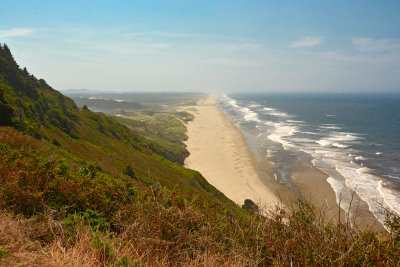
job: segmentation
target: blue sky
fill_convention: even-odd
[[[129,91],[162,91],[259,92],[292,91],[337,92],[348,91],[400,91],[400,1],[248,1],[111,1],[3,0],[0,12],[0,42],[8,44],[20,65],[27,67],[30,72],[46,80],[57,89],[84,88],[102,90]]]

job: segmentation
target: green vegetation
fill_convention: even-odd
[[[140,119],[119,122],[101,113],[95,113],[86,108],[80,109],[69,99],[17,66],[6,45],[0,47],[0,205],[0,265],[10,266],[123,266],[238,265],[242,266],[273,265],[400,265],[400,218],[388,214],[387,233],[361,232],[352,229],[348,223],[327,224],[311,204],[301,201],[290,211],[280,208],[264,213],[258,213],[253,202],[247,201],[248,210],[238,207],[213,187],[197,172],[183,168],[179,163],[184,159],[177,156],[184,150],[181,141],[185,138],[183,125],[177,118],[183,121],[192,119],[188,114],[174,111],[158,111],[152,114],[138,113],[137,118],[146,116],[146,123],[140,124]],[[170,161],[163,156],[171,152]]]
[[[85,104],[89,106],[93,106],[104,112],[107,110],[111,111],[116,109],[127,108],[140,109],[145,107],[164,106],[173,106],[179,104],[180,106],[182,102],[195,102],[192,100],[204,94],[203,93],[185,92],[133,92],[115,93],[100,91],[84,90],[86,89],[76,90],[69,90],[63,91],[65,94],[73,99],[77,105],[81,106]],[[114,105],[114,101],[122,103],[122,105]],[[113,100],[111,102],[101,101],[95,101],[98,100]],[[121,100],[127,101],[125,103],[120,101]]]
[[[5,45],[0,48],[0,109],[1,125],[11,125],[17,129],[28,133],[36,137],[40,138],[42,134],[42,127],[43,125],[56,127],[72,137],[76,137],[77,133],[74,125],[77,120],[78,109],[74,102],[57,91],[53,89],[42,79],[38,80],[25,69],[21,70],[15,61],[8,47]]]
[[[134,182],[136,186],[142,188],[157,182],[170,188],[177,186],[186,190],[192,190],[224,202],[230,205],[234,205],[226,197],[214,188],[197,172],[186,169],[166,159],[181,163],[183,157],[174,156],[173,152],[143,136],[112,118],[100,113],[94,113],[87,109],[79,109],[72,100],[48,86],[44,80],[38,80],[25,70],[21,70],[15,61],[8,47],[5,45],[0,47],[0,101],[0,110],[5,111],[2,125],[10,126],[39,140],[42,146],[48,146],[48,150],[70,164],[74,162],[81,165],[75,168],[84,168],[81,166],[94,166],[103,173],[109,175],[111,180],[115,178],[125,177],[123,170],[127,165],[131,165],[136,178]],[[27,155],[27,159],[33,155]]]
[[[187,140],[185,123],[193,119],[193,115],[187,112],[171,110],[158,110],[152,109],[150,110],[140,110],[128,112],[127,116],[116,116],[114,119],[132,129],[152,143],[154,150],[165,158],[183,165],[184,160],[189,154],[183,141]]]
[[[95,98],[78,97],[74,97],[73,99],[75,103],[79,106],[94,107],[97,109],[102,111],[108,113],[107,111],[111,111],[117,109],[137,109],[142,108],[142,104],[125,101],[116,101],[111,99]]]
[[[90,109],[99,110],[109,115],[113,115],[115,120],[128,127],[150,142],[152,149],[158,154],[169,160],[183,165],[184,159],[189,155],[183,142],[187,139],[185,123],[193,119],[193,115],[187,112],[179,110],[182,106],[195,104],[199,96],[189,93],[120,93],[116,94],[100,92],[90,95],[90,91],[80,94],[71,94],[75,102],[84,109]],[[131,101],[144,101],[144,103],[136,103]],[[189,96],[194,98],[187,99]]]
[[[131,166],[129,165],[127,165],[123,170],[123,174],[124,174],[132,178],[135,178],[135,175],[133,170]]]

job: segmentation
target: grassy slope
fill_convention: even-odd
[[[179,112],[174,110],[166,111],[152,111],[151,113],[139,110],[134,112],[129,112],[129,116],[119,117],[113,117],[119,122],[133,129],[148,140],[162,148],[162,155],[166,158],[183,165],[184,160],[189,154],[183,141],[187,140],[185,123],[193,119],[193,115],[186,112]]]
[[[199,94],[181,93],[168,94],[158,93],[125,93],[121,94],[99,93],[86,93],[82,95],[72,94],[70,95],[79,106],[86,106],[94,110],[99,110],[109,115],[113,115],[115,120],[128,127],[150,142],[152,149],[165,158],[183,165],[184,160],[189,154],[183,141],[187,140],[185,123],[193,119],[193,115],[184,111],[179,111],[179,108],[184,105],[195,105]],[[111,99],[125,99],[121,103]],[[139,104],[131,101],[144,101]],[[97,99],[92,99],[95,94]]]
[[[160,156],[166,154],[165,148],[140,135],[101,113],[95,113],[88,110],[80,110],[72,100],[53,89],[42,80],[38,80],[32,75],[18,67],[7,47],[0,47],[0,111],[3,118],[7,118],[0,124],[9,125],[21,131],[34,136],[46,145],[57,144],[51,148],[66,157],[85,164],[91,162],[98,166],[112,176],[123,176],[122,169],[130,164],[136,176],[135,182],[139,186],[146,186],[156,181],[170,188],[177,187],[187,190],[192,190],[231,205],[231,201],[213,187],[197,172],[186,169]]]

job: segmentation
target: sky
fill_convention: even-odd
[[[200,91],[221,93],[240,92],[400,92],[400,1],[342,0],[265,1],[251,0],[200,0],[160,1],[82,0],[2,0],[0,12],[0,42],[8,45],[19,65],[59,90],[74,89],[86,89],[116,91]]]

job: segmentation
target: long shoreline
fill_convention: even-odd
[[[277,205],[292,206],[299,197],[315,204],[318,210],[324,212],[326,221],[337,222],[339,218],[343,222],[347,217],[345,211],[340,208],[337,202],[335,193],[327,180],[329,176],[319,169],[303,164],[295,165],[291,172],[292,181],[301,196],[297,195],[287,187],[278,183],[275,178],[274,165],[272,160],[261,154],[261,159],[257,160],[251,151],[242,132],[218,109],[215,97],[209,96],[199,100],[196,106],[192,106],[185,109],[194,115],[194,120],[187,124],[187,131],[188,139],[185,143],[190,154],[184,162],[185,167],[199,171],[205,179],[237,204],[242,205],[245,199],[250,199],[260,205],[267,210],[272,209]],[[378,229],[382,227],[368,210],[363,210],[356,226],[363,229]]]
[[[273,193],[273,189],[266,186],[259,178],[255,169],[257,162],[248,147],[245,139],[242,134],[223,113],[219,111],[214,97],[209,96],[200,100],[197,105],[193,107],[196,111],[192,112],[195,117],[193,121],[189,122],[187,126],[187,134],[189,138],[185,143],[190,154],[185,161],[185,167],[199,171],[205,177],[208,182],[214,186],[237,204],[242,205],[245,199],[251,199],[256,203],[268,209],[273,208],[281,203],[278,197]]]

